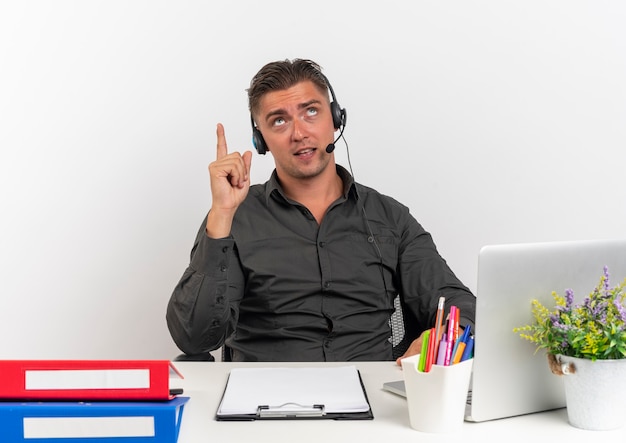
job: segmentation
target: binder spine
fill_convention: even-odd
[[[89,360],[6,360],[0,362],[0,378],[3,382],[0,388],[0,399],[11,400],[138,400],[170,400],[173,396],[169,389],[170,369],[180,375],[169,361],[153,360],[111,360],[107,361]]]
[[[0,402],[0,419],[1,441],[15,443],[177,443],[185,404],[190,398],[179,397],[173,400],[161,402],[96,402],[92,403],[76,402]]]

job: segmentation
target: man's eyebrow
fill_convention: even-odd
[[[284,115],[287,113],[285,109],[281,108],[278,109],[274,110],[273,110],[268,113],[265,117],[265,121],[269,121],[272,117]],[[315,99],[308,101],[297,105],[298,109],[305,109],[311,106],[312,105],[320,105],[322,104],[321,100]]]
[[[313,99],[309,101],[301,104],[299,105],[298,106],[299,109],[305,109],[309,107],[314,104],[320,105],[322,102],[319,100],[317,99]]]

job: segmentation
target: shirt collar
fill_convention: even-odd
[[[352,175],[343,167],[339,165],[336,165],[337,174],[339,175],[343,183],[343,196],[346,198],[352,197],[358,201],[359,197],[355,181]],[[280,195],[283,201],[287,201],[282,187],[279,182],[275,168],[266,184],[265,194],[267,203],[269,203],[269,200],[272,194]]]

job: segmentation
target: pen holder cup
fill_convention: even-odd
[[[403,373],[411,427],[417,431],[432,433],[444,433],[453,432],[459,429],[463,423],[473,362],[473,358],[449,366],[433,365],[429,372],[421,372],[417,370],[419,355],[402,359]]]

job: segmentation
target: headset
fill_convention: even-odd
[[[335,148],[335,143],[342,135],[346,123],[347,117],[345,108],[341,108],[337,100],[333,89],[328,79],[325,75],[320,73],[324,80],[330,92],[332,100],[330,104],[330,108],[334,127],[337,130],[341,129],[341,133],[337,139],[326,147],[326,152],[331,153]],[[255,125],[252,115],[250,115],[252,130],[252,142],[257,152],[261,155],[265,155],[268,150],[267,145],[261,133]]]

